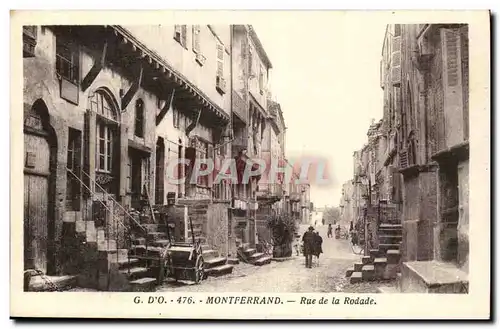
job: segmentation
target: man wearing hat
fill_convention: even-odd
[[[306,260],[305,263],[306,268],[311,268],[312,266],[312,257],[314,249],[315,234],[313,233],[314,229],[311,225],[306,232],[304,234],[302,239],[304,246],[304,255]]]

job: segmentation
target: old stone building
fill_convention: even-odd
[[[231,109],[230,40],[230,25],[136,25],[122,27],[132,36],[157,55],[159,61],[163,61],[171,70],[165,74],[159,71],[156,78],[164,88],[163,98],[157,99],[156,128],[156,148],[157,152],[155,188],[155,202],[158,206],[167,204],[169,197],[174,198],[179,206],[176,216],[181,216],[185,227],[177,229],[181,239],[189,240],[192,235],[224,255],[228,255],[228,212],[231,196],[231,185],[229,180],[216,181],[212,172],[226,158],[230,157],[229,134]],[[216,164],[212,167],[206,167],[207,173],[202,173],[202,161]],[[191,233],[188,219],[194,222],[195,228]],[[178,159],[186,159],[189,163],[178,164]]]
[[[25,118],[24,122],[25,150],[25,268],[37,268],[49,274],[71,273],[85,268],[85,256],[92,252],[87,242],[96,242],[95,251],[110,251],[125,248],[127,239],[123,226],[132,225],[134,220],[127,211],[141,199],[154,195],[154,184],[151,179],[154,174],[155,152],[155,120],[157,108],[156,100],[162,93],[161,87],[153,78],[154,67],[152,54],[142,51],[125,37],[118,28],[101,26],[28,26],[23,28],[24,49],[23,53]]]
[[[232,33],[232,66],[232,88],[231,92],[232,98],[232,129],[233,133],[232,154],[239,162],[244,161],[238,170],[238,177],[242,177],[246,162],[251,163],[257,159],[262,159],[262,152],[261,145],[265,134],[267,121],[270,115],[268,110],[267,101],[268,96],[267,83],[270,69],[272,69],[272,65],[253,27],[249,25],[233,25],[231,29]],[[232,246],[238,241],[255,245],[257,233],[256,213],[258,209],[257,199],[257,189],[259,177],[253,176],[247,181],[240,180],[234,187],[234,199],[231,226]]]
[[[437,289],[463,292],[467,280],[468,262],[468,137],[468,34],[466,25],[416,24],[388,26],[391,36],[386,43],[392,44],[389,68],[395,97],[396,109],[399,113],[397,139],[399,158],[399,168],[404,178],[403,205],[403,251],[402,286],[405,291],[430,290],[422,282],[435,282],[435,276],[438,270],[446,282]]]

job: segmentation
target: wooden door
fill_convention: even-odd
[[[48,142],[46,138],[43,134],[33,134],[25,132],[24,137],[25,156],[24,179],[24,230],[25,268],[35,268],[47,273],[50,246],[49,233],[49,200],[50,154],[51,150]]]

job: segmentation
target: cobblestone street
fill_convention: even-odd
[[[361,256],[353,254],[347,240],[337,240],[333,238],[327,238],[327,226],[319,226],[318,230],[323,238],[323,253],[320,257],[319,264],[314,258],[312,270],[304,267],[305,260],[303,256],[295,256],[291,259],[281,262],[273,262],[262,267],[241,263],[235,267],[232,274],[216,278],[210,277],[199,285],[189,284],[173,284],[169,283],[159,287],[157,291],[216,292],[242,292],[285,293],[300,292],[304,293],[325,292],[343,292],[376,293],[380,283],[363,283],[351,285],[345,277],[345,272]],[[301,233],[308,227],[302,226]]]

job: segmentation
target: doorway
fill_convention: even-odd
[[[56,147],[55,136],[48,122],[48,111],[43,101],[39,100],[34,103],[31,109],[25,116],[24,125],[24,269],[37,269],[47,274],[53,274],[55,269],[54,250],[54,229],[53,225],[54,211],[54,180]]]

